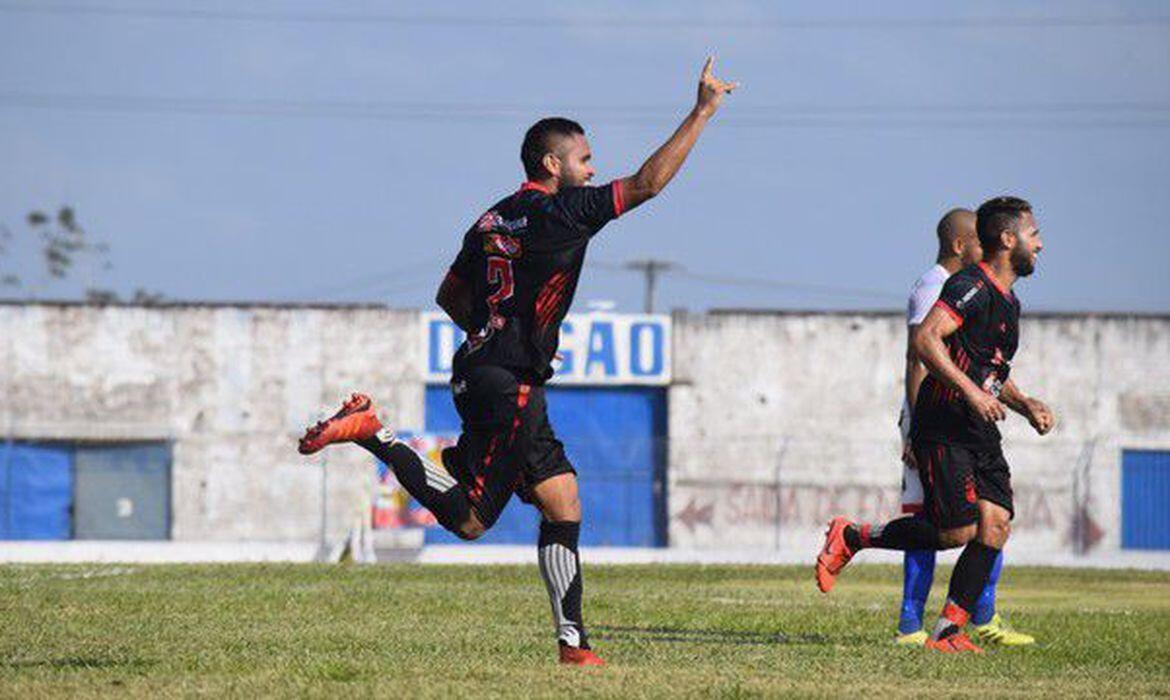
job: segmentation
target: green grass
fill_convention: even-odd
[[[450,567],[403,565],[360,567],[307,565],[115,566],[0,566],[0,697],[77,696],[323,696],[562,697],[583,694],[617,697],[819,695],[1135,696],[1170,695],[1170,574],[1010,568],[1001,584],[1001,607],[1015,626],[1040,638],[1036,648],[992,650],[982,657],[943,657],[890,644],[900,576],[894,567],[853,567],[830,597],[816,593],[809,567],[594,566],[586,569],[586,615],[597,647],[610,664],[605,670],[556,667],[547,599],[534,566]],[[943,570],[930,608],[935,612],[946,578]]]

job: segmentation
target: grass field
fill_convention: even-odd
[[[996,649],[982,657],[947,658],[890,645],[899,573],[892,567],[852,567],[829,598],[816,593],[808,567],[595,566],[586,568],[586,615],[596,646],[611,664],[602,670],[556,667],[548,604],[535,566],[451,567],[404,565],[349,567],[317,565],[123,566],[0,566],[1,697],[114,695],[134,697],[188,695],[445,696],[754,696],[793,693],[805,695],[1141,696],[1170,694],[1170,574],[1013,568],[1005,572],[1000,607],[1017,627],[1037,635],[1041,643],[1032,649]],[[940,583],[930,607],[936,613]]]

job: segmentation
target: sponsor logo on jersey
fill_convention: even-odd
[[[497,231],[501,230],[511,233],[527,228],[527,217],[522,217],[511,220],[505,220],[496,210],[490,210],[481,217],[476,225],[476,229],[481,232]]]
[[[971,288],[957,303],[956,308],[961,309],[978,293],[982,286],[982,283],[977,283],[975,287]]]
[[[520,257],[522,253],[522,245],[519,239],[515,237],[492,233],[484,237],[484,249],[485,253],[514,259]]]

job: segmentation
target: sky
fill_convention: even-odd
[[[934,225],[944,211],[1008,192],[1032,200],[1046,245],[1036,273],[1017,288],[1026,310],[1170,312],[1170,235],[1163,215],[1170,197],[1170,8],[1161,2],[841,2],[445,3],[102,0],[75,2],[0,1],[0,222],[12,236],[0,268],[22,274],[24,287],[0,293],[19,298],[78,298],[86,283],[128,295],[139,287],[175,300],[290,302],[372,302],[427,309],[467,226],[523,180],[517,153],[524,131],[537,118],[558,113],[586,126],[600,183],[633,173],[691,108],[702,59],[713,52],[718,76],[743,82],[712,121],[680,174],[659,197],[608,226],[591,246],[575,307],[608,302],[624,312],[642,310],[643,279],[621,265],[650,257],[677,265],[659,284],[658,309],[903,309],[911,282],[934,261]],[[51,283],[42,277],[27,213],[71,205],[90,236],[110,244],[110,271],[89,264],[71,281]]]

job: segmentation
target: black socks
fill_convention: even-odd
[[[582,617],[582,595],[583,583],[578,553],[580,522],[551,522],[541,521],[538,548],[538,560],[540,572],[548,591],[559,643],[574,647],[589,648]]]
[[[463,489],[447,471],[422,458],[407,445],[397,439],[388,431],[380,431],[377,436],[358,443],[391,468],[400,483],[417,501],[431,512],[443,527],[462,538],[461,525],[467,521],[471,512],[471,503]]]
[[[941,548],[938,529],[925,518],[917,517],[902,517],[883,524],[871,525],[867,524],[851,525],[844,530],[844,537],[847,545],[855,552],[864,548],[874,548],[909,551],[918,550],[937,550]]]

